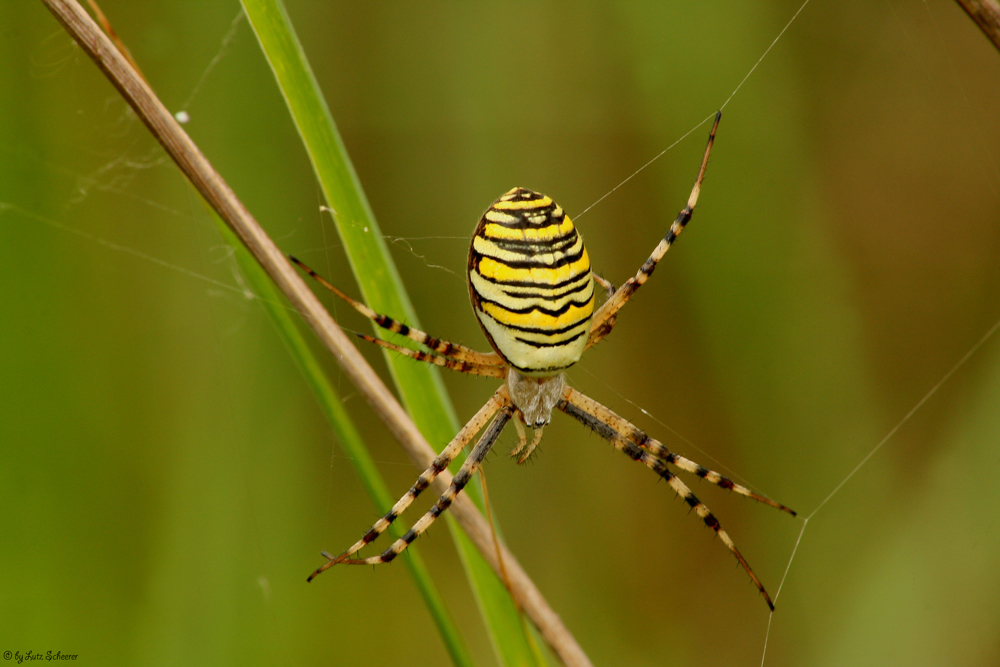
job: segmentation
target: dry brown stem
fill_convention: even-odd
[[[104,73],[135,111],[194,186],[241,240],[334,356],[349,378],[385,423],[419,469],[423,470],[433,462],[435,453],[395,398],[298,275],[284,256],[144,81],[78,3],[73,0],[41,0]],[[472,502],[465,496],[458,496],[450,510],[478,550],[499,576],[501,571],[498,556],[503,560],[512,595],[563,663],[575,667],[590,666],[590,661],[511,553],[501,544],[498,552],[494,545],[489,524]],[[441,492],[451,483],[452,475],[445,470],[434,483]]]
[[[994,0],[956,0],[998,50],[1000,48],[1000,5]]]

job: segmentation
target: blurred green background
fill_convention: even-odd
[[[338,551],[356,540],[384,508],[373,507],[259,304],[247,292],[203,205],[120,98],[39,3],[5,3],[0,10],[0,609],[0,651],[63,651],[89,664],[447,664],[447,655],[404,567],[337,569],[306,586],[320,549]],[[684,237],[604,342],[569,373],[571,382],[684,454],[725,471],[808,516],[1000,317],[1000,56],[953,2],[816,2],[807,7],[726,108],[698,212]],[[480,348],[487,347],[469,308],[463,274],[469,236],[483,208],[513,185],[538,189],[577,215],[724,103],[800,5],[749,0],[723,3],[442,3],[420,4],[288,2],[288,8],[426,329]],[[781,591],[768,637],[766,665],[997,665],[1000,652],[1000,338],[983,346],[809,521]],[[487,465],[492,502],[511,548],[597,665],[759,665],[768,626],[767,609],[724,548],[655,477],[567,418],[556,414],[537,457],[521,468],[502,455],[516,440],[511,429]],[[168,108],[190,112],[187,129],[275,240],[352,292],[356,291],[297,136],[249,27],[234,2],[106,2],[101,5]],[[595,269],[617,283],[635,272],[686,199],[708,131],[706,125],[580,218]],[[774,595],[804,522],[694,483]],[[418,543],[480,665],[496,661],[447,531],[438,527]],[[406,491],[417,473],[331,361],[330,371],[395,493]],[[446,375],[460,417],[469,417],[496,387],[492,380]],[[329,301],[344,327],[368,330],[360,318]],[[380,354],[364,350],[382,373]]]

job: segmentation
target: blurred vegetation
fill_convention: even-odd
[[[447,655],[403,567],[344,569],[305,585],[320,548],[336,551],[354,541],[383,509],[372,506],[261,307],[245,293],[238,272],[200,202],[111,88],[39,4],[9,3],[0,8],[0,281],[4,318],[0,340],[0,651],[62,651],[99,664],[446,664]],[[812,2],[727,106],[698,210],[688,231],[609,337],[569,374],[572,382],[682,453],[726,470],[808,516],[1000,316],[1000,128],[1000,56],[955,4]],[[357,5],[289,1],[292,16],[423,323],[432,332],[484,348],[462,278],[469,234],[485,206],[515,184],[542,190],[576,215],[721,106],[796,10],[795,2],[575,4]],[[992,665],[1000,661],[1000,491],[1000,340],[990,340],[810,519],[780,594],[768,641],[767,665]],[[722,545],[649,473],[558,414],[531,466],[516,467],[503,456],[512,432],[489,462],[491,501],[511,546],[597,665],[759,664],[768,619],[766,609]],[[283,102],[245,21],[223,49],[238,3],[101,3],[167,106],[190,113],[188,131],[278,242],[350,290],[356,289]],[[598,271],[618,283],[636,270],[685,200],[708,127],[695,133],[577,220]],[[777,590],[803,523],[697,483],[696,491],[716,513],[773,594]],[[495,660],[450,539],[437,529],[421,540],[423,553],[479,664]],[[329,371],[396,493],[408,488],[416,473],[331,362]],[[489,380],[446,375],[460,419],[471,415],[495,388]],[[330,300],[344,327],[365,330],[368,325]]]

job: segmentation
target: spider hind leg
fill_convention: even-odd
[[[448,359],[471,363],[475,366],[484,366],[501,367],[504,363],[495,352],[482,353],[462,345],[434,337],[418,329],[411,327],[388,316],[376,312],[364,304],[352,298],[317,273],[302,261],[293,256],[289,256],[290,260],[322,286],[350,305],[359,313],[383,329],[406,337]]]
[[[697,202],[716,134],[717,128],[721,118],[721,110],[716,115],[697,176],[686,205],[679,213],[663,238],[635,275],[627,280],[617,291],[606,300],[594,315],[586,348],[588,349],[608,335],[614,327],[617,313],[631,297],[649,278],[658,264],[691,219]]]

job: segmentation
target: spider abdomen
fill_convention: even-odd
[[[522,188],[514,188],[498,199],[483,215],[475,231],[469,253],[468,272],[470,295],[475,313],[493,348],[518,371],[531,375],[547,375],[557,373],[578,361],[586,345],[594,308],[594,287],[589,258],[581,237],[564,211],[547,196]]]

